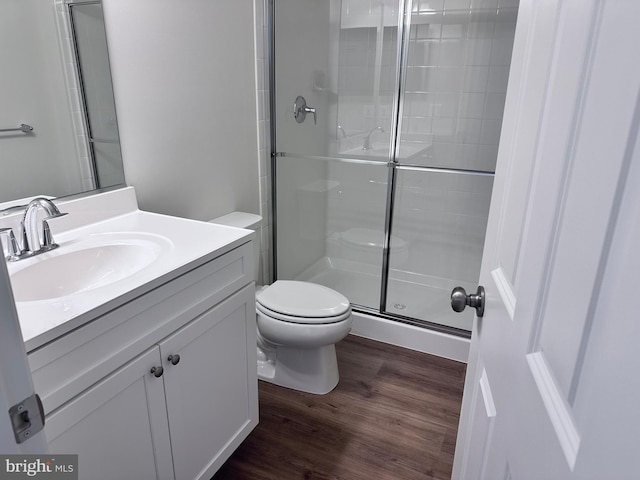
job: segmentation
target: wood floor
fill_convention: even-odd
[[[334,391],[324,396],[311,395],[260,382],[260,423],[212,480],[291,480],[304,479],[351,480],[419,480],[450,478],[461,402],[465,370],[464,364],[349,335],[337,348],[341,382]]]

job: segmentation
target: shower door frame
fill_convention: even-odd
[[[471,175],[494,176],[494,172],[489,171],[454,168],[430,167],[421,165],[400,163],[398,159],[400,154],[400,138],[404,108],[404,98],[413,0],[399,0],[397,53],[396,62],[396,88],[393,101],[393,111],[389,149],[390,157],[387,162],[388,174],[382,255],[381,282],[378,309],[361,305],[353,305],[353,311],[377,317],[463,338],[471,338],[471,331],[428,321],[391,312],[386,309],[387,300],[391,252],[390,247],[393,219],[397,170],[418,170],[422,172],[429,172]],[[270,136],[271,198],[272,202],[272,262],[271,281],[277,280],[277,204],[275,195],[277,183],[277,158],[287,156],[282,152],[278,152],[276,146],[276,116],[275,27],[275,0],[265,0],[265,10],[268,26],[268,63]],[[319,158],[311,156],[296,155],[297,158],[309,159]],[[368,160],[357,160],[367,164]]]

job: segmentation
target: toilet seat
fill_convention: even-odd
[[[350,303],[346,297],[328,287],[307,282],[280,280],[256,294],[256,308],[264,314],[274,318],[292,323],[318,324],[333,323],[346,319],[351,314]]]
[[[328,317],[303,317],[283,314],[269,309],[257,302],[256,307],[257,311],[271,318],[281,321],[290,323],[315,325],[316,324],[328,324],[340,322],[347,319],[351,316],[351,309],[349,309],[341,315]]]

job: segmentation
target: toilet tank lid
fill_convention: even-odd
[[[235,211],[226,215],[212,219],[210,223],[240,228],[255,230],[260,225],[262,218],[260,215],[244,212]]]

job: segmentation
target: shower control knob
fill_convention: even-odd
[[[167,359],[172,365],[176,365],[179,363],[180,359],[180,355],[176,354],[171,354],[173,355],[169,355]]]
[[[313,113],[314,124],[317,124],[317,115],[316,108],[311,107],[307,106],[305,98],[302,96],[298,96],[294,103],[293,111],[295,119],[298,123],[302,123],[306,118],[306,113]]]
[[[456,312],[461,312],[468,306],[475,308],[478,317],[482,317],[484,313],[485,295],[485,291],[483,286],[478,287],[476,294],[467,295],[467,294],[464,288],[458,286],[453,289],[451,295],[451,303],[452,309]]]

